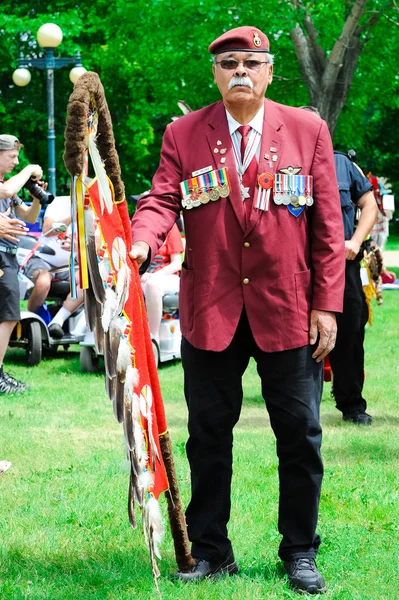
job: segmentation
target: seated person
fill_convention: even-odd
[[[181,255],[184,249],[181,236],[176,223],[168,234],[165,241],[152,261],[146,273],[142,274],[141,281],[144,294],[151,337],[159,346],[159,330],[162,317],[163,297],[167,294],[175,294],[179,292],[180,278],[178,274],[181,268]]]
[[[65,267],[65,279],[69,278],[68,268],[70,256],[71,240],[67,230],[66,234],[60,234],[56,231],[50,233],[44,240],[46,245],[54,249],[56,255],[36,254],[28,262],[25,271],[26,276],[33,281],[34,287],[28,301],[28,311],[38,312],[48,296],[54,274],[50,270]],[[57,196],[46,209],[43,222],[43,233],[47,233],[55,221],[70,226],[71,222],[71,205],[69,196]],[[83,292],[78,286],[78,299],[72,299],[70,293],[62,306],[48,326],[50,335],[54,338],[61,339],[64,334],[62,327],[65,321],[83,302]]]

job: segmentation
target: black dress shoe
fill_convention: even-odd
[[[231,553],[221,562],[210,562],[204,559],[197,559],[196,563],[189,572],[183,572],[177,571],[174,578],[185,582],[196,581],[200,581],[207,578],[210,579],[216,579],[224,575],[235,575],[239,570],[233,554]]]
[[[288,575],[291,587],[301,593],[316,594],[325,592],[326,588],[324,579],[318,570],[315,563],[314,559],[308,558],[301,558],[291,561],[284,561],[284,567]]]
[[[61,326],[57,323],[53,323],[49,325],[48,329],[51,337],[55,339],[60,339],[64,336],[64,332]]]
[[[343,420],[346,421],[350,421],[356,424],[361,425],[371,425],[372,421],[372,416],[364,412],[356,412],[354,413],[343,414]]]

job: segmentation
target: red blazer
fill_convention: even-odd
[[[224,105],[219,102],[187,115],[168,125],[163,140],[160,165],[154,177],[152,189],[148,196],[142,199],[132,221],[133,241],[147,241],[154,256],[182,209],[178,183],[192,177],[193,172],[211,165],[215,169],[228,167],[232,190],[229,197],[183,211],[186,235],[186,252],[181,274],[180,313],[182,334],[196,348],[215,351],[224,350],[231,342],[244,306],[257,344],[263,351],[272,352],[300,347],[309,344],[310,309],[341,312],[345,277],[344,235],[332,145],[326,123],[310,112],[278,104],[266,99],[259,165],[259,172],[276,172],[282,168],[302,166],[301,174],[314,175],[313,204],[298,217],[292,216],[285,205],[276,205],[271,197],[268,212],[253,208],[247,228]],[[278,158],[271,168],[264,154],[276,154]],[[226,153],[214,152],[226,147]],[[222,155],[227,161],[221,163]]]

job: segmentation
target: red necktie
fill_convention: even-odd
[[[254,155],[242,178],[242,184],[244,188],[248,188],[249,197],[244,200],[244,202],[247,224],[250,217],[253,202],[258,166],[256,155]],[[241,160],[244,161],[244,155],[248,140],[249,133],[252,129],[250,125],[239,126],[238,130],[242,136],[241,143]]]

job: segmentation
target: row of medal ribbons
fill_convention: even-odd
[[[221,198],[226,198],[230,192],[230,185],[227,168],[223,168],[218,170],[213,170],[184,181],[180,182],[180,188],[182,199],[182,206],[187,209],[199,206],[202,204],[206,204],[210,201],[215,201]]]
[[[312,206],[314,202],[313,197],[313,176],[307,175],[290,175],[277,173],[274,178],[273,189],[274,195],[273,199],[275,204],[292,205],[295,207],[304,206]]]

